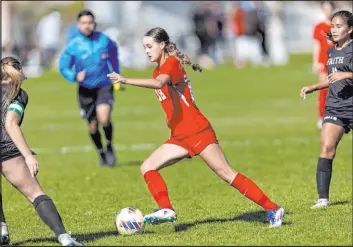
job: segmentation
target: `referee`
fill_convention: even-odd
[[[77,32],[68,42],[64,51],[59,60],[59,70],[62,76],[71,83],[78,82],[78,99],[80,107],[80,115],[88,121],[90,136],[99,154],[100,162],[100,166],[114,166],[116,163],[116,155],[112,144],[113,134],[113,125],[111,119],[111,114],[114,101],[114,93],[113,86],[110,79],[105,76],[113,71],[120,72],[118,57],[118,48],[116,43],[110,39],[104,34],[95,30],[96,26],[95,18],[92,12],[88,10],[83,10],[78,13],[77,20]],[[99,126],[100,123],[103,127],[106,139],[106,148],[103,148]]]

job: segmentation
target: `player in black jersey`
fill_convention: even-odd
[[[22,82],[25,78],[23,72],[21,63],[16,59],[12,57],[5,57],[0,61],[1,71],[1,131],[0,154],[0,169],[3,176],[32,203],[39,216],[46,225],[54,232],[60,243],[64,246],[81,246],[83,245],[71,237],[66,231],[60,216],[53,202],[43,191],[36,177],[39,167],[38,160],[34,157],[35,153],[30,149],[22,133],[20,126],[24,117],[24,112],[28,102],[28,95],[21,87]],[[2,197],[0,193],[0,245],[6,245],[10,243],[9,235],[2,204]]]
[[[329,189],[332,172],[332,163],[335,156],[337,147],[344,133],[348,133],[353,127],[353,35],[353,16],[351,12],[347,11],[339,11],[334,14],[331,19],[331,30],[326,37],[334,42],[335,46],[328,49],[328,61],[326,65],[329,74],[327,81],[322,82],[302,88],[300,94],[303,98],[307,94],[320,89],[329,87],[329,91],[327,97],[324,117],[320,140],[321,145],[321,149],[317,167],[316,177],[319,199],[312,208],[319,208],[329,206]]]

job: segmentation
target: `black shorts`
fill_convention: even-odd
[[[101,104],[107,104],[111,106],[111,108],[114,103],[114,93],[113,86],[114,85],[110,84],[100,88],[96,88],[90,89],[80,86],[79,85],[78,93],[78,97],[80,108],[80,115],[89,122],[96,119],[96,107]]]
[[[13,158],[15,158],[19,156],[22,156],[21,152],[17,149],[16,149],[2,153],[1,151],[0,158],[0,163],[4,162]],[[31,151],[33,155],[35,155],[37,154],[32,150]]]
[[[352,119],[337,117],[337,114],[335,114],[325,111],[323,122],[323,124],[326,123],[331,123],[335,124],[344,128],[345,132],[345,133],[349,133],[353,128],[353,119]]]

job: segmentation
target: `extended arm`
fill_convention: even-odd
[[[168,75],[164,74],[160,75],[155,79],[141,79],[125,78],[114,72],[106,76],[108,76],[111,79],[113,83],[120,83],[125,84],[142,87],[154,89],[158,89],[162,88],[165,84],[170,82],[172,78]]]

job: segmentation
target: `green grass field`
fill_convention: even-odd
[[[269,229],[263,210],[216,176],[198,157],[180,163],[161,171],[167,183],[171,200],[178,213],[178,221],[174,224],[146,226],[145,234],[133,236],[121,236],[116,233],[114,222],[116,213],[122,208],[130,206],[137,207],[145,214],[157,207],[144,182],[139,166],[149,154],[170,136],[160,104],[152,90],[130,87],[124,92],[117,92],[113,117],[115,124],[115,142],[120,164],[114,168],[99,168],[97,154],[93,150],[86,123],[80,118],[75,86],[64,81],[58,73],[49,72],[41,78],[27,80],[23,86],[30,96],[23,128],[24,133],[31,147],[37,150],[40,163],[39,179],[44,190],[52,198],[60,212],[67,230],[86,245],[98,246],[109,245],[307,245],[352,245],[352,142],[348,135],[344,136],[338,148],[331,185],[331,197],[332,207],[320,210],[310,210],[316,198],[316,168],[319,151],[319,132],[317,128],[316,93],[303,100],[299,97],[299,91],[302,86],[315,82],[316,78],[311,72],[311,55],[294,55],[289,66],[270,68],[246,68],[239,71],[229,64],[204,73],[189,72],[197,104],[214,126],[220,143],[233,167],[256,182],[272,200],[284,207],[287,212],[282,228]],[[32,205],[6,181],[2,181],[4,207],[13,245],[58,245],[51,231],[41,222]],[[151,77],[152,69],[144,71],[122,70],[126,77]]]

